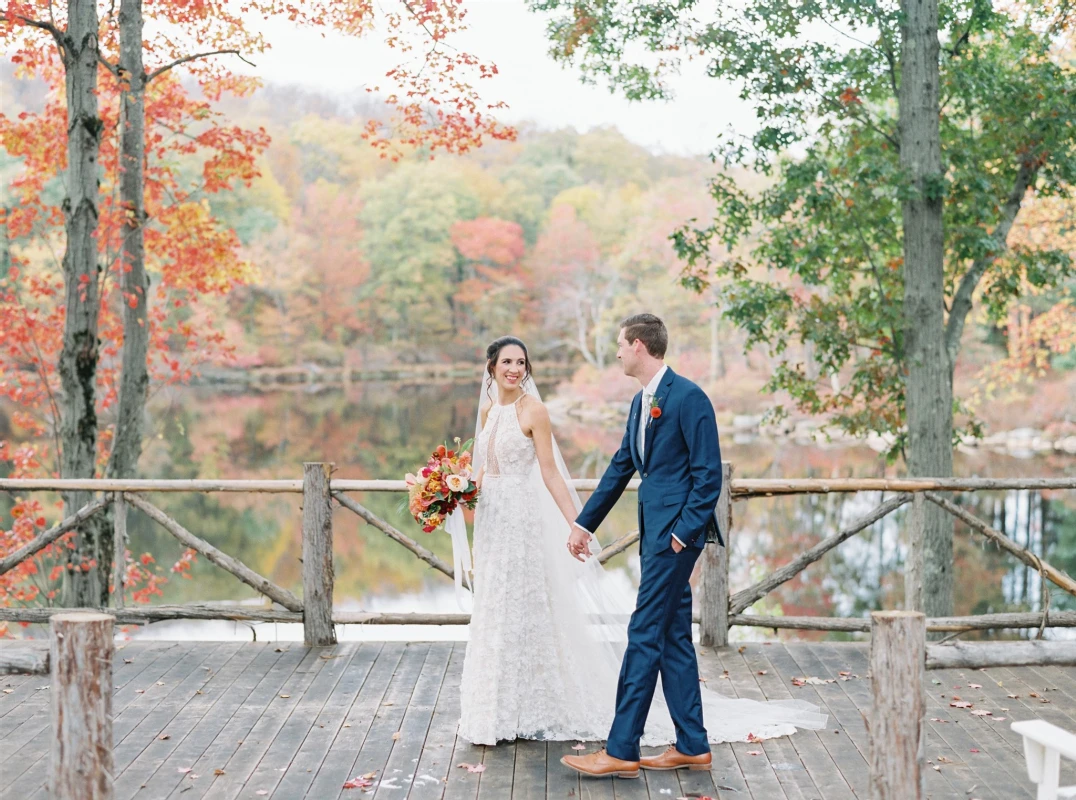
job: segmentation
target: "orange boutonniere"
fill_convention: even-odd
[[[650,406],[649,413],[652,420],[656,420],[661,417],[662,412],[659,404],[661,399],[655,396],[650,399]]]

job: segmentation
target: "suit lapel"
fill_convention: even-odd
[[[643,466],[645,470],[649,462],[653,447],[653,441],[657,426],[660,424],[660,417],[654,420],[650,416],[650,409],[641,409],[640,417],[650,422],[645,431],[645,440]],[[672,386],[675,376],[672,368],[667,368],[664,376],[655,395],[655,403],[656,407],[663,410]]]
[[[642,465],[638,450],[638,427],[640,423],[641,417],[642,393],[640,392],[633,400],[631,405],[629,425],[630,445],[633,460],[637,468],[641,470]]]

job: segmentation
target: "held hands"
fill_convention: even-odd
[[[573,557],[580,561],[585,561],[589,554],[589,542],[591,535],[577,526],[573,525],[571,531],[567,544],[567,548]]]

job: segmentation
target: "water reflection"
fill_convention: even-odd
[[[183,388],[157,398],[153,406],[154,438],[142,461],[147,476],[173,478],[299,478],[303,461],[334,461],[338,478],[397,478],[421,464],[433,446],[451,436],[469,437],[473,432],[476,396],[472,385],[367,383],[350,387],[347,392],[234,394]],[[905,508],[849,541],[756,605],[755,613],[794,615],[860,615],[872,609],[898,606],[903,597]],[[160,494],[151,499],[192,530],[292,591],[300,590],[300,526],[298,495]],[[359,610],[456,611],[448,581],[343,508],[334,516],[337,604]],[[878,492],[755,499],[734,504],[733,586],[739,589],[762,577],[884,500]],[[971,511],[1068,573],[1076,573],[1076,495],[1024,491],[1007,493],[984,492],[959,498]],[[956,614],[1040,609],[1044,597],[1038,575],[956,523]],[[879,455],[865,447],[810,447],[763,442],[725,442],[725,455],[740,477],[812,477],[881,476],[887,473]],[[574,476],[596,477],[621,440],[621,428],[560,422],[555,430]],[[188,581],[173,577],[159,603],[255,600],[252,591],[201,558]],[[1072,458],[1023,460],[985,455],[957,457],[957,474],[1003,477],[1062,475],[1076,471]],[[357,500],[446,559],[451,551],[446,535],[423,535],[407,514],[400,495],[370,493]],[[131,513],[132,552],[150,551],[168,565],[182,552],[177,542],[140,514]],[[635,502],[632,494],[619,505],[599,533],[604,543],[635,528]],[[616,558],[608,567],[635,581],[634,554]],[[1075,608],[1074,600],[1059,590],[1051,595],[1052,608]],[[381,627],[346,634],[382,638],[397,634]],[[152,635],[181,635],[183,626],[154,626]],[[252,635],[227,623],[227,637]],[[197,623],[205,639],[209,623]],[[278,625],[276,635],[293,635]],[[547,397],[556,388],[540,386]]]

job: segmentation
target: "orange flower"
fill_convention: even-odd
[[[661,417],[662,413],[661,408],[657,406],[655,406],[650,409],[650,415],[653,419],[657,419]]]

